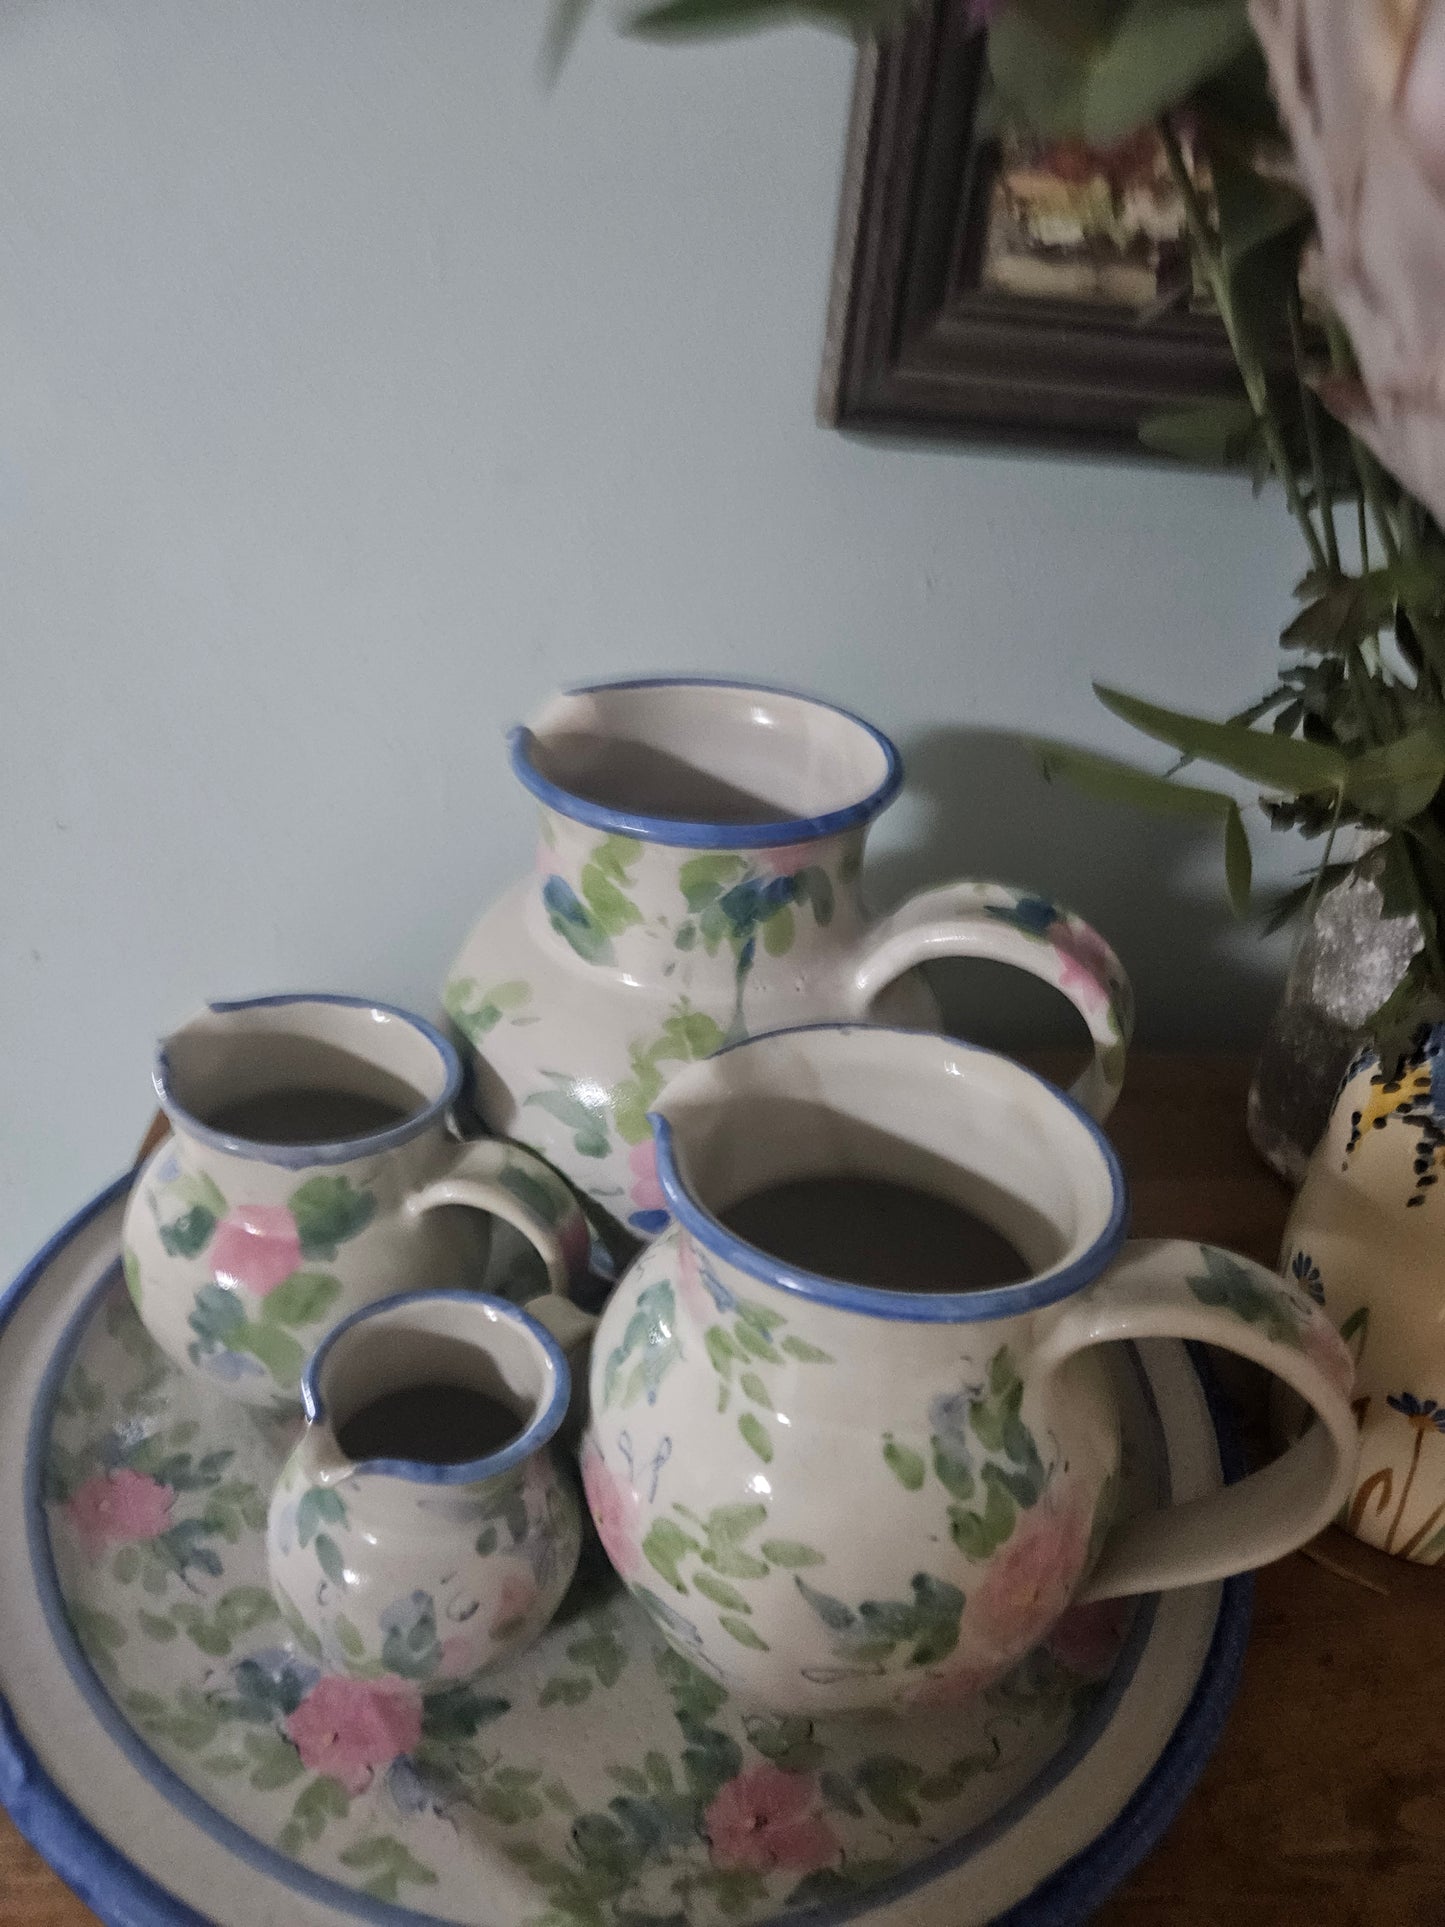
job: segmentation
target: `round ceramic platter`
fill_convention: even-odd
[[[812,1927],[865,1915],[879,1927],[959,1927],[996,1918],[1043,1927],[1083,1918],[1159,1837],[1201,1770],[1234,1692],[1248,1622],[1248,1582],[1236,1580],[1077,1617],[980,1700],[903,1723],[811,1722],[744,1714],[708,1679],[661,1646],[647,1618],[595,1557],[544,1640],[515,1664],[476,1683],[329,1681],[284,1630],[266,1589],[261,1530],[267,1494],[291,1435],[176,1376],[137,1324],[119,1274],[122,1181],[100,1196],[55,1237],[0,1302],[0,1516],[13,1523],[0,1577],[0,1793],[18,1826],[106,1922],[305,1927],[450,1921],[489,1927],[736,1927],[779,1918]],[[1130,1504],[1201,1494],[1219,1485],[1227,1458],[1197,1369],[1182,1345],[1162,1341],[1117,1354]]]

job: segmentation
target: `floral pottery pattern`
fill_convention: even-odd
[[[404,1664],[394,1671],[353,1673],[293,1634],[267,1587],[262,1528],[267,1492],[287,1458],[296,1424],[217,1401],[156,1349],[116,1280],[97,1292],[51,1416],[45,1495],[52,1547],[70,1621],[108,1695],[159,1756],[219,1812],[309,1868],[377,1900],[474,1921],[478,1893],[506,1894],[504,1927],[627,1927],[643,1918],[711,1927],[762,1921],[789,1907],[848,1899],[887,1883],[993,1813],[1088,1722],[1129,1623],[1123,1614],[1070,1637],[1063,1620],[1050,1641],[957,1710],[920,1708],[904,1729],[751,1712],[662,1640],[593,1551],[557,1621],[528,1652],[480,1680],[450,1677],[446,1641],[418,1598],[399,1600],[387,1627]],[[756,1533],[720,1522],[695,1531],[720,1564],[700,1567],[719,1579],[752,1559]],[[636,1523],[589,1465],[588,1490],[616,1545],[635,1541]],[[801,1577],[800,1550],[762,1540],[758,1555]],[[343,1529],[321,1504],[311,1536]],[[1147,1424],[1135,1392],[1129,1424]]]

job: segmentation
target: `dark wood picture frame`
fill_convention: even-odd
[[[1184,307],[1146,319],[1092,300],[1063,300],[1003,293],[980,285],[979,272],[996,144],[974,139],[974,123],[987,70],[983,37],[968,30],[964,0],[929,0],[892,38],[860,50],[846,150],[838,235],[819,397],[820,419],[840,428],[1139,453],[1138,423],[1148,412],[1241,392],[1229,347],[1218,317]]]

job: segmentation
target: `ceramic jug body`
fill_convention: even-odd
[[[1011,963],[1051,982],[1082,1012],[1096,1047],[1079,1095],[1103,1116],[1120,1088],[1131,1009],[1127,979],[1108,945],[1070,912],[997,883],[959,883],[924,892],[881,921],[868,916],[859,883],[867,828],[898,791],[901,768],[895,747],[867,723],[826,703],[774,690],[708,681],[665,680],[593,686],[554,698],[512,741],[513,770],[540,803],[541,829],[535,871],[481,918],[456,961],[444,991],[445,1008],[473,1051],[479,1103],[491,1128],[530,1143],[633,1234],[650,1237],[665,1224],[646,1112],[674,1071],[748,1035],[821,1019],[866,1018],[936,1030],[939,1008],[914,967],[934,956],[964,955]]]
[[[340,1318],[421,1278],[479,1286],[486,1266],[492,1216],[510,1221],[537,1249],[557,1289],[586,1263],[587,1229],[565,1184],[528,1150],[494,1141],[463,1145],[449,1134],[449,1112],[461,1082],[461,1067],[451,1043],[418,1017],[362,999],[298,995],[211,1006],[167,1039],[158,1056],[155,1085],[174,1131],[140,1170],[126,1212],[122,1242],[127,1283],[143,1323],[172,1360],[232,1398],[263,1407],[297,1407],[302,1367],[315,1345]],[[390,1125],[333,1141],[267,1143],[235,1134],[223,1121],[260,1099],[283,1124],[288,1094],[314,1104],[317,1091],[396,1116]]]
[[[427,1292],[404,1295],[365,1309],[338,1327],[307,1366],[303,1389],[308,1428],[277,1482],[268,1515],[267,1554],[272,1586],[288,1623],[306,1650],[330,1671],[424,1688],[484,1671],[530,1644],[548,1624],[573,1576],[580,1548],[581,1516],[572,1478],[558,1462],[551,1442],[567,1410],[571,1380],[563,1351],[540,1320],[504,1301],[472,1293]],[[418,1386],[471,1389],[516,1415],[515,1435],[467,1459],[349,1458],[338,1440],[368,1402]]]
[[[583,1472],[590,1508],[611,1561],[675,1647],[749,1702],[780,1712],[902,1711],[979,1692],[1045,1636],[1071,1602],[1202,1581],[1278,1556],[1324,1525],[1350,1477],[1349,1358],[1311,1302],[1248,1260],[1192,1244],[1123,1244],[1127,1206],[1118,1163],[1093,1122],[1041,1079],[996,1055],[918,1033],[826,1026],[754,1039],[678,1075],[656,1112],[660,1179],[676,1222],[633,1263],[596,1334]],[[1114,1520],[1120,1429],[1108,1378],[1092,1348],[1106,1340],[1167,1335],[1206,1338],[1266,1363],[1324,1419],[1278,1464],[1190,1511]],[[872,1177],[934,1193],[985,1219],[1021,1253],[1030,1275],[1021,1283],[957,1293],[862,1286],[785,1264],[727,1230],[717,1215],[762,1188],[816,1175]]]

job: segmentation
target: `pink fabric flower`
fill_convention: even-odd
[[[517,1630],[519,1624],[536,1606],[539,1591],[530,1575],[519,1571],[508,1574],[501,1586],[498,1602],[489,1627],[491,1637],[497,1638]]]
[[[1022,1518],[1010,1541],[996,1554],[967,1606],[973,1630],[1001,1658],[1011,1660],[1028,1652],[1063,1614],[1083,1567],[1087,1551],[1087,1536],[1078,1509],[1040,1505]]]
[[[637,1570],[640,1560],[638,1525],[639,1502],[635,1490],[617,1480],[594,1445],[589,1445],[583,1456],[581,1471],[589,1509],[605,1552],[616,1571],[625,1579]]]
[[[776,876],[792,876],[817,863],[818,848],[816,842],[804,842],[760,851],[759,857],[763,866]]]
[[[1098,933],[1076,919],[1061,917],[1047,933],[1059,959],[1059,985],[1065,992],[1076,992],[1092,1007],[1103,1008],[1111,1001],[1111,974],[1116,968],[1108,945]]]
[[[392,1676],[366,1680],[334,1675],[322,1677],[282,1726],[307,1768],[338,1780],[352,1796],[362,1793],[372,1780],[375,1770],[412,1751],[420,1742],[422,1714],[420,1693],[414,1684]]]
[[[295,1272],[301,1264],[300,1242],[293,1213],[284,1205],[251,1204],[234,1207],[219,1224],[209,1253],[213,1274],[220,1284],[258,1296],[267,1296]]]
[[[1127,1626],[1129,1614],[1128,1601],[1110,1598],[1070,1607],[1056,1623],[1046,1641],[1049,1653],[1069,1670],[1087,1680],[1103,1678],[1113,1666]]]
[[[97,1473],[86,1479],[66,1503],[65,1511],[89,1558],[95,1559],[107,1545],[149,1541],[169,1528],[174,1495],[171,1488],[126,1466],[108,1473]]]
[[[630,1198],[635,1210],[667,1210],[667,1202],[657,1176],[654,1141],[649,1138],[633,1146],[629,1155],[629,1167],[632,1178]]]
[[[805,1874],[837,1861],[841,1845],[817,1809],[818,1791],[814,1775],[787,1772],[767,1761],[742,1770],[721,1788],[705,1811],[704,1826],[713,1865],[723,1870],[764,1874],[775,1869]]]

